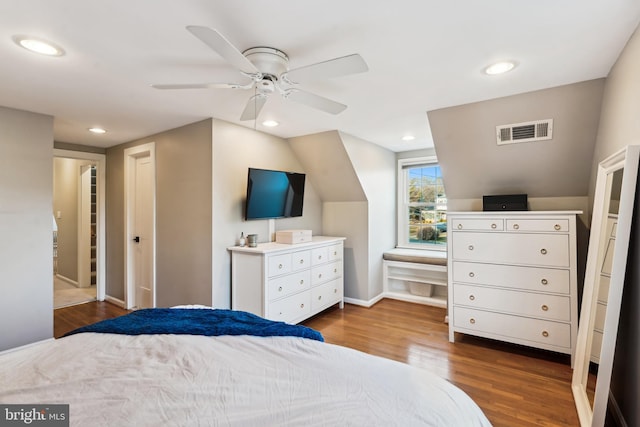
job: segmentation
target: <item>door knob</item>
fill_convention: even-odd
[[[138,243],[140,242],[140,238],[139,236],[135,236],[133,239],[134,242]]]

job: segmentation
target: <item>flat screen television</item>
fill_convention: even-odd
[[[305,181],[305,174],[253,168],[248,168],[248,175],[245,210],[245,220],[296,217],[302,216]]]

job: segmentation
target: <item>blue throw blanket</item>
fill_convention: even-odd
[[[277,336],[292,336],[324,341],[323,337],[319,332],[307,327],[299,325],[292,325],[281,322],[271,321],[247,312],[230,310],[212,309],[151,308],[138,310],[126,315],[102,321],[76,329],[63,336],[68,336],[76,333],[89,332],[135,335],[150,334],[179,334],[212,336],[227,335]]]

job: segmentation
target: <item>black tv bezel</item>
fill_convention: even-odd
[[[247,180],[244,207],[244,220],[247,221],[290,218],[298,218],[303,216],[304,206],[304,201],[306,181],[306,174],[302,172],[295,172],[276,169],[267,169],[263,168],[249,167],[247,173]],[[252,171],[260,171],[280,173],[291,175],[301,176],[303,181],[302,190],[300,194],[301,200],[300,215],[267,216],[253,217],[248,217],[249,210],[248,210],[250,199],[250,184]]]

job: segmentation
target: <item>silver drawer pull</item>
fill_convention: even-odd
[[[322,255],[319,255],[318,258],[318,260],[321,260],[322,259]]]
[[[320,294],[318,297],[318,300],[321,300],[322,298],[322,297]]]
[[[542,305],[541,308],[543,311],[548,311],[549,309],[550,308],[546,305]]]
[[[474,318],[470,318],[470,320],[469,320],[471,324],[475,324],[476,320]]]
[[[322,278],[322,274],[320,274],[322,273],[318,274],[318,278]]]
[[[475,296],[472,294],[473,295],[469,295],[469,299],[472,301],[475,300]]]
[[[302,264],[304,264],[304,259],[300,259],[299,263]]]
[[[334,251],[333,255],[334,253],[334,256],[337,256],[337,251]]]
[[[547,285],[548,284],[548,280],[544,278],[541,280],[541,284],[543,285]]]
[[[304,308],[304,303],[302,303],[301,305],[300,303],[300,308]]]
[[[558,224],[555,224],[554,227],[555,230],[560,230],[561,228],[562,227]]]
[[[281,264],[279,264],[278,269],[282,269],[283,267],[283,265]]]
[[[457,229],[462,229],[463,228],[462,224],[458,224],[457,227]]]
[[[337,273],[337,268],[335,268],[334,271],[334,273]]]
[[[475,276],[474,272],[469,272],[468,276],[473,278]]]
[[[304,280],[302,278],[299,283],[301,284],[299,285],[303,285],[304,284]]]
[[[543,249],[540,250],[540,252],[542,255],[546,255],[547,254],[547,250],[543,248]]]
[[[494,223],[492,223],[491,226],[492,229],[496,229],[497,227],[498,226]]]
[[[334,289],[334,293],[337,293],[337,289],[335,287]]]
[[[279,293],[280,292],[282,291],[282,287],[281,285],[278,289]]]
[[[542,336],[546,338],[547,337],[549,336],[549,332],[545,330],[546,331],[542,331]]]
[[[469,250],[473,250],[474,248],[474,246],[473,245],[469,245],[468,248]]]
[[[513,227],[513,229],[517,230],[519,229],[519,225],[518,224],[514,224]]]

